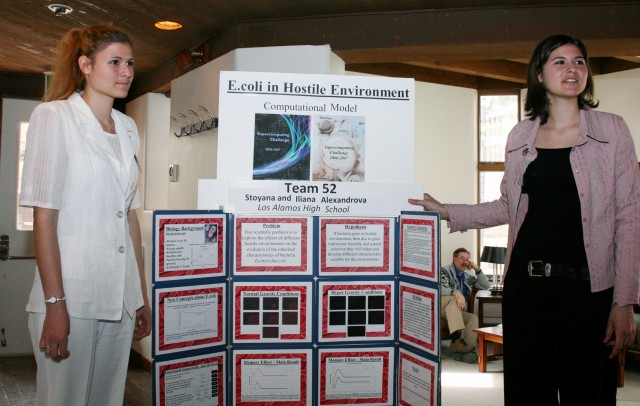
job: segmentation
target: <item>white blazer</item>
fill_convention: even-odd
[[[30,119],[24,163],[20,205],[59,210],[58,231],[64,289],[70,316],[85,319],[120,320],[124,306],[131,317],[143,304],[140,281],[133,245],[129,234],[127,212],[141,206],[137,191],[138,169],[136,156],[140,143],[136,127],[131,118],[115,110],[111,114],[114,120],[124,163],[122,167],[97,119],[79,94],[75,93],[66,100],[43,103],[36,107]],[[41,313],[46,311],[39,272],[37,271],[26,311]]]

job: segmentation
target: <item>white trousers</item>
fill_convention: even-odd
[[[39,346],[45,315],[38,313],[29,313],[29,329],[37,367],[37,398],[39,406],[122,406],[123,402],[127,371],[134,326],[134,321],[125,310],[121,321],[105,321],[86,319],[70,318],[70,332],[68,346],[70,357],[57,363],[46,357]]]

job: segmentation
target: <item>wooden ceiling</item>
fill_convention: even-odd
[[[129,97],[136,97],[147,92],[169,93],[171,80],[204,63],[237,48],[291,45],[328,45],[344,60],[349,71],[399,77],[411,77],[421,81],[480,89],[511,89],[524,87],[527,61],[534,47],[542,38],[555,33],[566,33],[580,37],[589,49],[595,75],[640,67],[640,1],[528,0],[182,0],[98,0],[60,1],[74,9],[71,14],[56,16],[48,7],[52,2],[41,0],[4,0],[0,17],[0,94],[7,96],[32,92],[40,97],[43,72],[50,70],[57,40],[72,27],[111,24],[129,33],[134,42],[136,62],[136,78]],[[177,31],[160,31],[153,26],[158,20],[174,20],[184,25]],[[183,61],[191,62],[189,56],[194,50],[203,54],[187,67]]]

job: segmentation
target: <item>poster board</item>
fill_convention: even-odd
[[[217,179],[199,179],[198,212],[187,213],[187,220],[179,218],[180,213],[161,213],[153,232],[164,237],[153,240],[164,256],[154,262],[154,309],[160,309],[160,298],[226,284],[226,341],[207,342],[201,347],[182,345],[176,348],[159,348],[153,361],[156,366],[222,353],[226,354],[226,395],[217,405],[339,405],[343,404],[394,405],[402,398],[403,404],[434,405],[438,402],[439,355],[439,340],[436,319],[426,323],[417,316],[418,312],[438,312],[439,220],[437,213],[400,213],[416,208],[408,204],[407,197],[422,195],[422,185],[413,184],[414,84],[413,79],[248,72],[221,72],[218,141]],[[196,269],[180,232],[197,233],[190,223],[212,222],[214,217],[218,231],[216,267]],[[402,381],[396,378],[402,360],[405,369]],[[204,213],[214,216],[210,220],[200,217]]]
[[[413,170],[415,84],[413,79],[385,78],[386,77],[222,71],[220,75],[220,123],[219,130],[217,178],[225,180],[258,180],[303,181],[344,183],[375,182],[397,183],[414,181]],[[388,151],[403,151],[392,155]]]

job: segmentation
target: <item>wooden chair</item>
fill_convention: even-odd
[[[478,289],[474,288],[473,288],[470,295],[469,302],[467,305],[467,311],[470,313],[474,313],[475,299]],[[441,333],[440,337],[441,341],[443,340],[447,340],[451,339],[451,333],[449,332],[448,325],[445,323],[441,323]]]

